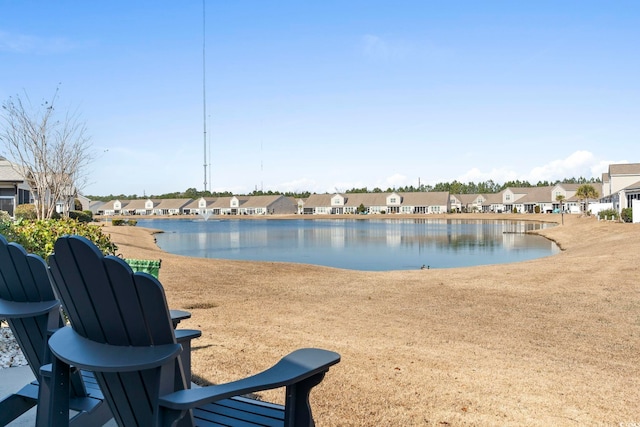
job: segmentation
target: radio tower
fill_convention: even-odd
[[[207,192],[207,146],[206,105],[206,51],[205,47],[206,35],[205,4],[205,0],[203,0],[202,4],[203,8],[203,53],[202,51],[203,59],[203,129],[204,133],[203,137],[204,143],[204,191]]]

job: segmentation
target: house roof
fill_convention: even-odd
[[[636,190],[640,189],[640,181],[633,183],[625,188],[624,190]]]
[[[148,200],[152,201],[154,207],[158,205],[160,201],[159,200],[145,199],[133,199],[135,200],[130,200],[126,207],[128,211],[129,210],[145,209],[145,205]]]
[[[402,205],[417,206],[444,206],[448,205],[449,199],[449,192],[412,192],[410,193],[400,193],[403,197]]]
[[[160,199],[157,205],[154,200],[154,209],[181,209],[193,200],[189,198],[183,198],[181,199]]]
[[[466,204],[466,205],[475,203],[480,195],[481,194],[458,194],[454,195],[451,195],[457,198],[461,203],[462,204]]]
[[[350,193],[342,195],[345,199],[345,206],[354,207],[359,207],[361,204],[365,206],[387,206],[387,198],[391,193]],[[398,196],[402,197],[401,195]]]
[[[210,206],[215,202],[216,198],[214,197],[199,197],[201,198],[194,199],[189,203],[182,208],[195,209],[199,208],[199,204],[200,200],[204,199],[208,208]]]
[[[263,195],[261,196],[252,196],[247,200],[240,205],[245,208],[268,207],[280,199],[286,197],[282,195]],[[294,204],[293,199],[291,204]]]
[[[311,208],[325,206],[331,206],[331,199],[334,195],[326,194],[311,194],[305,202],[305,208]]]
[[[582,184],[562,183],[558,183],[557,185],[556,183],[556,187],[560,187],[566,191],[577,191],[577,190]]]
[[[0,181],[9,182],[24,182],[24,176],[19,172],[20,166],[16,164],[11,162],[4,157],[0,157]]]
[[[609,165],[609,176],[618,175],[640,175],[640,163],[630,163],[626,164],[613,164]]]
[[[487,193],[482,195],[484,198],[483,206],[486,206],[494,204],[502,204],[502,193]]]
[[[118,201],[120,201],[121,205],[121,209],[127,206],[130,201],[128,200],[119,200],[115,199],[117,200],[112,200],[104,203],[102,207],[100,208],[103,210],[113,210],[114,208],[114,203]]]
[[[241,206],[250,198],[246,196],[227,196],[225,197],[221,197],[216,199],[212,204],[207,207],[210,208],[231,208],[231,198],[236,197],[239,202],[239,206]]]
[[[533,187],[526,189],[528,190],[522,197],[518,199],[515,203],[520,204],[530,203],[549,202],[551,201],[552,195],[551,196],[552,187],[548,186],[543,187]]]

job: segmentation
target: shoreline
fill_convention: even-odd
[[[242,216],[237,219],[245,221],[278,220],[286,221],[290,220],[331,221],[351,220],[366,221],[443,221],[489,221],[528,222],[555,226],[559,224],[558,220],[546,214],[528,215],[524,217],[520,214],[451,214],[429,215],[412,214],[368,215],[307,215],[305,219],[299,215]],[[209,219],[200,220],[198,215],[176,216],[158,216],[154,215],[144,216],[123,216],[122,219],[165,220],[201,221],[205,222]],[[560,252],[564,249],[555,241],[537,232],[541,230],[526,230],[518,232],[504,232],[504,234],[526,234],[540,236],[555,244]],[[293,261],[268,261],[247,259],[246,262],[277,262],[297,264],[308,264],[346,270],[353,270],[348,267],[334,267],[326,265]],[[147,229],[153,234],[163,234],[164,230],[153,228],[148,225],[141,227],[136,223],[136,227]],[[235,220],[234,216],[222,216],[213,218],[211,221],[231,221]],[[395,269],[388,270],[380,270],[354,269],[354,271],[409,271],[414,270],[409,268],[401,269]],[[220,259],[234,260],[233,257]],[[188,257],[199,258],[195,254]],[[201,257],[207,259],[216,259],[218,258]],[[157,249],[164,251],[160,247],[156,245]],[[459,267],[441,267],[444,268],[460,268]],[[468,267],[485,265],[469,265]],[[126,228],[127,224],[121,224]],[[102,222],[97,224],[106,224]]]
[[[342,354],[342,362],[330,370],[322,384],[311,393],[312,405],[318,426],[408,425],[610,425],[637,420],[636,402],[640,396],[640,295],[637,291],[637,255],[640,251],[640,226],[565,215],[565,224],[536,231],[564,249],[553,256],[517,263],[445,269],[365,272],[302,264],[236,261],[185,257],[164,252],[155,245],[152,231],[134,227],[103,226],[126,257],[162,259],[160,276],[170,307],[192,311],[192,317],[182,327],[200,329],[204,335],[194,343],[193,372],[204,381],[214,383],[238,379],[268,367],[289,351],[302,347],[323,347]],[[545,220],[556,217],[552,214],[477,214],[447,214],[444,218],[474,219]],[[265,400],[279,400],[279,393],[263,393]]]

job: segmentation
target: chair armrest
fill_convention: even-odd
[[[333,365],[340,361],[340,355],[330,351],[319,349],[301,349],[293,352],[283,358],[274,366],[256,375],[236,381],[224,384],[178,391],[160,397],[159,404],[164,407],[176,410],[184,410],[231,397],[249,393],[293,385],[315,375],[324,373]]]
[[[170,315],[173,325],[174,329],[176,328],[179,323],[183,320],[188,319],[191,317],[191,313],[186,311],[175,309],[171,309],[170,311]]]
[[[191,340],[197,338],[199,338],[202,334],[203,333],[199,330],[185,329],[176,329],[174,332],[176,339],[179,343],[182,341],[187,340]]]
[[[0,298],[0,316],[4,318],[18,318],[31,317],[45,314],[59,307],[61,303],[57,300],[55,300],[36,302],[22,302],[8,301]]]
[[[49,341],[51,352],[61,361],[85,370],[101,372],[124,372],[154,368],[165,364],[176,358],[182,350],[181,344],[169,344],[145,347],[119,346],[94,342],[79,335],[70,327],[64,327],[53,334]]]

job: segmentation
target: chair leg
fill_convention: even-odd
[[[312,388],[321,383],[325,375],[325,371],[286,388],[285,409],[285,416],[284,425],[287,427],[295,427],[306,426],[313,427],[315,426],[309,401],[309,395]]]
[[[42,373],[41,378],[38,396],[38,405],[36,421],[36,427],[60,427],[69,425],[69,375],[70,367],[54,357],[50,375]]]

